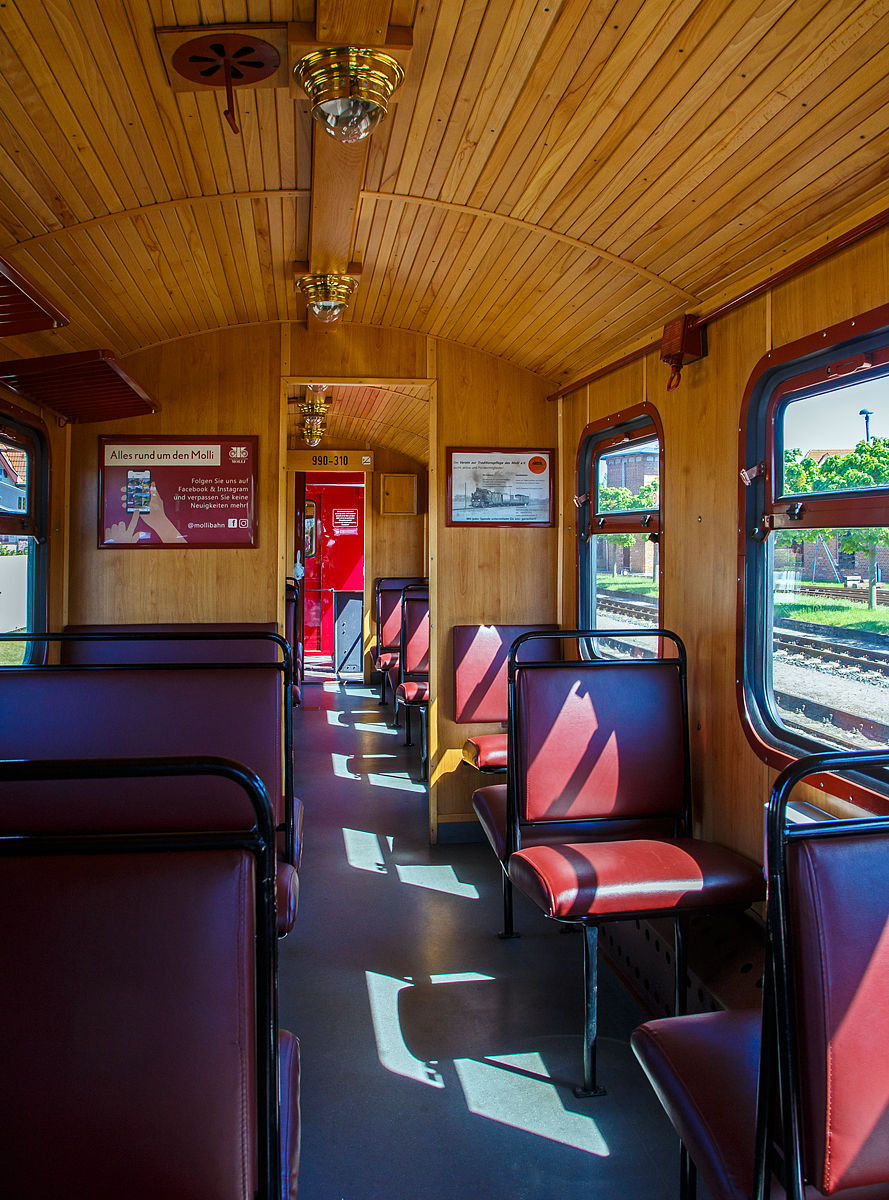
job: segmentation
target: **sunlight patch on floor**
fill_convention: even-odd
[[[343,828],[343,835],[346,855],[349,865],[357,869],[378,873],[387,873],[384,857],[384,853],[377,835],[371,832],[347,828]],[[391,848],[392,839],[388,838]]]
[[[360,716],[367,710],[349,710],[349,713],[328,709],[326,713],[328,724],[357,732],[364,732],[396,736],[399,731],[378,720],[370,720],[366,721],[360,720],[350,721],[344,718],[348,715]]]
[[[367,971],[366,980],[379,1061],[383,1067],[393,1073],[436,1088],[444,1088],[444,1081],[433,1065],[418,1059],[412,1055],[404,1040],[401,1029],[398,1010],[398,995],[403,989],[411,987],[411,982]]]
[[[593,1118],[566,1110],[539,1054],[529,1053],[490,1058],[483,1061],[472,1059],[455,1059],[454,1063],[470,1112],[498,1122],[578,1149],[600,1157],[609,1157],[609,1149]]]
[[[430,864],[408,865],[395,864],[399,879],[404,883],[464,898],[479,899],[479,893],[474,885],[463,883],[458,880],[453,868],[450,864]]]

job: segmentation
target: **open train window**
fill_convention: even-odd
[[[45,629],[46,615],[46,536],[48,501],[48,458],[45,438],[40,430],[0,411],[0,633],[32,632]],[[0,665],[18,665],[24,662],[42,660],[44,648],[22,641],[0,641]]]
[[[585,428],[578,455],[578,508],[579,616],[581,627],[625,629],[659,626],[661,622],[661,557],[663,441],[659,417],[653,406],[645,403]],[[630,636],[601,644],[599,653],[636,653],[638,648]]]
[[[889,743],[889,338],[886,311],[877,311],[777,352],[749,388],[743,435],[742,505],[744,641],[742,712],[754,745],[776,766],[790,757],[825,749],[884,749]],[[883,325],[871,333],[866,326]]]

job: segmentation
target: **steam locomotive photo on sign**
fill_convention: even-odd
[[[553,523],[552,482],[553,450],[448,448],[447,453],[448,496],[447,521],[449,525],[479,524],[498,525],[533,525],[548,526]]]

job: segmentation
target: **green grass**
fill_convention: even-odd
[[[658,585],[648,577],[634,576],[629,577],[625,576],[614,577],[600,572],[596,578],[597,590],[606,590],[611,589],[624,592],[631,592],[636,594],[658,596]]]
[[[774,613],[776,619],[789,619],[855,630],[869,631],[889,635],[889,605],[870,611],[866,605],[829,598],[818,601],[813,597],[811,602],[803,598],[793,601],[775,598]]]

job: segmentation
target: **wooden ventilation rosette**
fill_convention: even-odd
[[[98,422],[151,414],[159,410],[159,404],[132,379],[109,351],[100,349],[76,353],[17,360],[0,363],[0,383],[37,404],[56,413],[70,423]]]
[[[172,67],[191,83],[226,89],[227,105],[224,115],[235,133],[239,132],[236,118],[233,87],[253,86],[271,77],[278,69],[281,60],[277,49],[264,40],[243,33],[215,33],[192,39],[177,48],[172,57]]]

